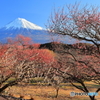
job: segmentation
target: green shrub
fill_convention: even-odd
[[[42,83],[44,79],[43,77],[34,77],[36,78],[32,78],[30,81],[30,83],[38,83],[38,82]]]
[[[11,77],[13,78],[8,79],[7,82],[8,83],[9,83],[15,80],[15,78]]]

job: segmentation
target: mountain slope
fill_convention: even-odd
[[[71,37],[68,36],[64,37],[61,38],[61,36],[53,35],[52,36],[45,30],[41,27],[30,22],[25,19],[21,18],[18,18],[16,19],[5,26],[1,28],[0,29],[0,42],[7,42],[8,37],[9,38],[13,38],[20,34],[26,36],[31,37],[34,42],[39,43],[46,43],[54,41],[61,41],[68,44],[73,43],[75,43],[76,40],[71,38]]]
[[[46,32],[48,31],[46,31],[41,27],[30,22],[25,19],[21,18],[18,18],[16,19],[5,26],[1,28],[0,29],[0,42],[6,42],[8,38],[12,38],[17,36],[19,34],[30,37],[32,38],[34,42],[42,43],[46,43],[48,41],[49,43],[49,36],[48,38],[49,34]],[[45,37],[44,39],[42,38]]]

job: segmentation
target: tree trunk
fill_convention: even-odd
[[[90,98],[90,100],[96,100],[95,97],[96,96],[89,96]]]
[[[55,98],[57,98],[58,97],[59,87],[56,87],[56,93]]]
[[[100,45],[97,44],[96,46],[97,46],[98,53],[100,53]]]
[[[11,82],[7,84],[6,84],[2,87],[0,89],[0,93],[1,93],[7,88],[10,86],[16,85],[17,84],[16,81],[12,81],[14,82]]]

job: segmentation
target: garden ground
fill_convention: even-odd
[[[36,100],[90,100],[88,96],[76,96],[72,97],[70,96],[70,92],[76,92],[78,93],[83,92],[79,90],[72,86],[68,83],[66,84],[61,84],[58,97],[56,99],[55,96],[56,92],[55,88],[51,86],[35,85],[31,85],[17,86],[13,86],[7,89],[6,89],[5,93],[9,93],[9,95],[11,95],[15,97],[19,97],[17,98],[21,97],[25,99],[35,98],[33,99]],[[97,87],[100,85],[97,85],[91,82],[87,82],[87,84],[89,88],[91,91],[91,92],[95,92],[96,88]],[[98,100],[100,99],[100,93],[98,93],[98,96],[97,94],[96,98]],[[80,85],[77,83],[76,83],[76,84]]]

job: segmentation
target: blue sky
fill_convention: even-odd
[[[45,24],[47,24],[47,20],[48,20],[51,13],[51,11],[52,13],[54,9],[59,9],[57,8],[62,7],[69,4],[74,4],[76,2],[80,2],[82,5],[85,4],[83,5],[87,4],[96,6],[100,6],[100,0],[0,0],[0,27],[4,26],[11,21],[12,21],[17,18],[18,18],[18,17],[27,19],[29,21],[33,22],[33,23],[45,28]]]

